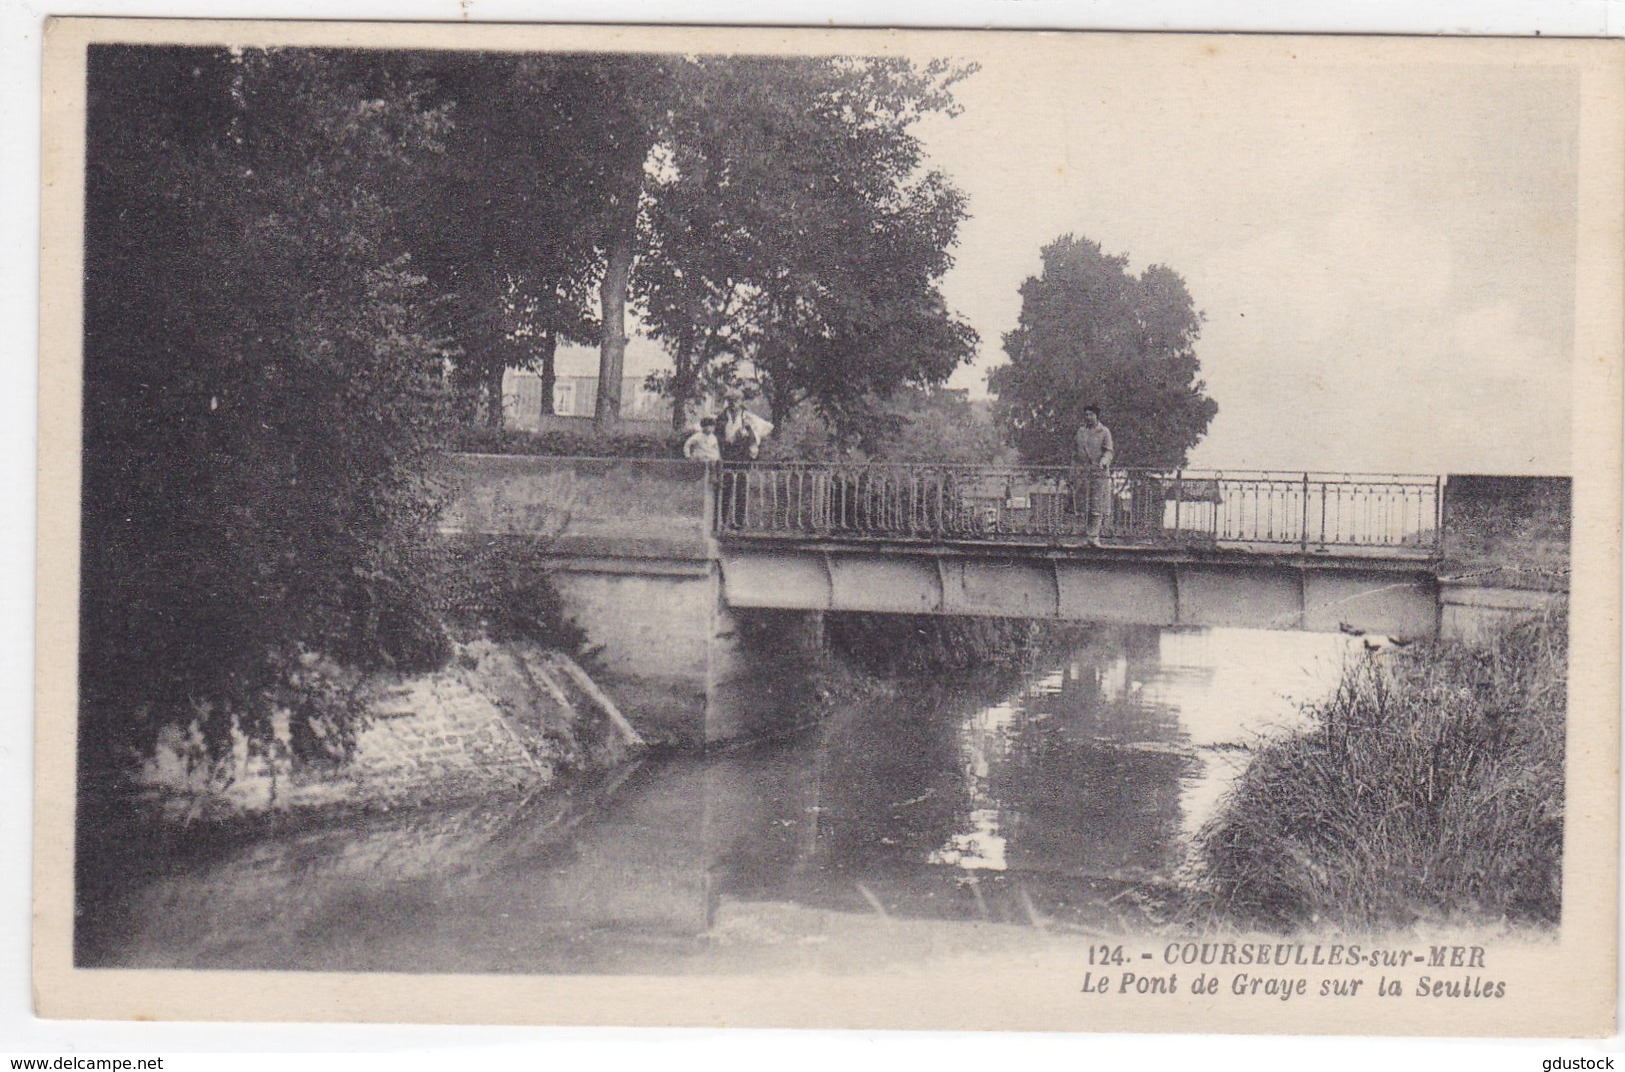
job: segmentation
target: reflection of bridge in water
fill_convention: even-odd
[[[1112,472],[1103,547],[1090,546],[1074,470],[921,465],[757,464],[719,469],[684,461],[456,455],[447,459],[447,533],[510,541],[551,568],[569,612],[587,632],[612,695],[628,714],[687,740],[713,740],[771,732],[771,684],[748,678],[737,611],[792,611],[816,634],[819,612],[842,611],[1006,617],[1162,626],[1201,626],[1367,632],[1405,638],[1468,634],[1495,618],[1561,600],[1562,593],[1514,592],[1440,578],[1450,524],[1450,477],[1119,470]]]

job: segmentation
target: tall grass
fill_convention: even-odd
[[[1316,726],[1300,735],[1267,745],[1256,757],[1202,837],[1203,877],[1221,912],[1249,924],[1287,928],[1308,923],[1357,927],[1468,919],[1552,923],[1559,919],[1564,797],[1567,619],[1561,615],[1512,624],[1480,646],[1445,642],[1370,655],[1347,667],[1336,695],[1316,709]]]

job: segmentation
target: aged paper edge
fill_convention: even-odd
[[[926,30],[837,30],[85,19],[56,19],[47,24],[42,148],[41,333],[34,959],[35,1004],[40,1016],[117,1019],[492,1023],[1228,1032],[1348,1033],[1353,1025],[1334,1008],[1241,1007],[1189,998],[1131,1008],[1085,1009],[1074,995],[1079,965],[1063,962],[946,965],[931,976],[528,977],[83,970],[71,966],[78,563],[85,49],[94,42],[589,50],[911,53],[924,48],[976,53],[1051,43],[1147,49],[1161,62],[1197,63],[1222,51],[1230,58],[1291,48],[1307,62],[1394,63],[1413,55],[1435,63],[1517,62],[1572,66],[1582,77],[1573,434],[1574,515],[1573,562],[1571,665],[1564,919],[1559,940],[1495,947],[1503,971],[1531,996],[1480,1008],[1413,1002],[1386,1011],[1379,1029],[1394,1035],[1606,1035],[1614,1032],[1617,934],[1622,355],[1625,282],[1625,42]]]

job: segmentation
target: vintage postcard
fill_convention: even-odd
[[[46,36],[34,971],[41,1017],[1331,1034],[1602,1036],[1616,1030],[1622,298],[1625,293],[1625,43],[1609,41],[1024,32],[55,19]]]

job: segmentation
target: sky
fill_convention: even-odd
[[[1021,280],[1040,271],[1039,248],[1068,232],[1129,256],[1132,271],[1160,262],[1182,274],[1206,320],[1196,351],[1218,414],[1190,462],[1203,467],[1308,468],[1348,471],[1569,473],[1580,83],[1571,68],[1461,60],[1442,49],[1439,62],[1372,62],[1344,49],[1330,63],[1293,42],[1168,47],[1170,40],[1102,37],[1086,48],[1034,45],[979,55],[980,69],[956,88],[963,114],[919,126],[932,160],[968,194],[969,214],[943,291],[982,337],[978,358],[951,382],[985,395],[987,369],[1005,362],[1001,336],[1016,325]]]

